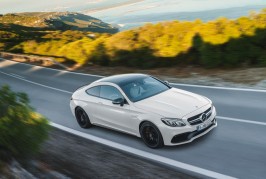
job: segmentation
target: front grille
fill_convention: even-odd
[[[200,124],[207,120],[211,116],[212,112],[211,107],[209,108],[205,111],[204,112],[189,118],[188,119],[187,121],[191,124],[189,125],[195,125]],[[203,121],[201,117],[203,113],[207,114],[206,115],[206,119],[204,120]]]

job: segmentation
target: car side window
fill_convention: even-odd
[[[100,95],[100,89],[101,87],[100,86],[96,86],[91,88],[90,88],[86,90],[86,93],[92,96],[94,96],[99,97]]]
[[[102,87],[101,85],[100,96],[100,97],[108,100],[112,100],[112,101],[119,98],[124,98],[123,96],[118,89],[112,86],[103,85]]]

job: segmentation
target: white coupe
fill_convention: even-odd
[[[206,97],[176,88],[171,87],[168,83],[151,76],[143,74],[125,74],[123,75],[117,75],[104,78],[82,87],[75,91],[72,96],[70,103],[71,110],[81,128],[88,128],[94,125],[101,126],[117,130],[140,137],[141,137],[146,145],[151,148],[159,148],[165,145],[177,145],[187,143],[207,133],[217,126],[216,118],[216,110],[211,100]]]

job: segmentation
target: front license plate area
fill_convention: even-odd
[[[197,131],[200,131],[204,129],[210,125],[209,123],[204,123],[197,126]]]

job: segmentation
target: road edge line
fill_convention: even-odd
[[[98,143],[109,146],[116,149],[129,153],[148,159],[156,162],[161,163],[172,166],[178,168],[185,169],[183,170],[189,171],[203,175],[208,177],[222,179],[226,178],[230,179],[234,179],[234,177],[233,177],[219,173],[205,169],[188,164],[180,162],[164,157],[144,151],[134,148],[121,144],[105,139],[95,136],[78,131],[61,125],[56,123],[50,122],[50,125],[56,128],[64,131],[78,136]]]
[[[8,76],[10,76],[17,79],[28,82],[29,83],[37,85],[43,87],[54,90],[70,94],[72,94],[72,92],[64,90],[63,90],[49,86],[39,83],[35,82],[22,78],[18,77],[19,76],[15,76],[11,74],[10,74],[0,71],[0,73],[4,74]]]
[[[239,122],[251,124],[262,125],[266,126],[266,123],[265,122],[255,121],[247,120],[236,118],[224,117],[220,116],[216,116],[217,119],[220,119],[230,121]]]
[[[266,90],[262,89],[243,88],[231,87],[227,87],[211,86],[198,85],[190,84],[174,83],[169,83],[172,85],[182,86],[189,87],[203,88],[216,89],[229,90],[236,91],[240,91],[255,92],[259,92],[266,93]]]
[[[11,77],[33,84],[43,87],[54,90],[70,94],[72,94],[72,92],[64,90],[59,89],[54,87],[49,86],[38,83],[15,76],[1,71],[0,72],[1,73]],[[247,123],[251,124],[262,125],[266,125],[266,123],[257,121],[252,121],[243,119],[233,118],[227,117],[217,116],[218,119],[227,120],[231,121]]]
[[[242,91],[255,92],[259,92],[266,93],[266,90],[262,89],[243,88],[231,87],[224,87],[212,86],[198,85],[192,84],[174,83],[169,83],[172,85],[184,86],[189,87],[205,88],[214,89],[230,90],[235,91]],[[80,75],[87,76],[98,77],[102,78],[107,76],[90,74],[78,72],[74,72],[65,70],[61,70],[47,67],[39,66],[25,63],[13,61],[14,60],[9,60],[1,58],[0,59],[13,62],[16,63],[25,64],[23,65],[29,66],[43,68],[55,71],[70,73]]]

